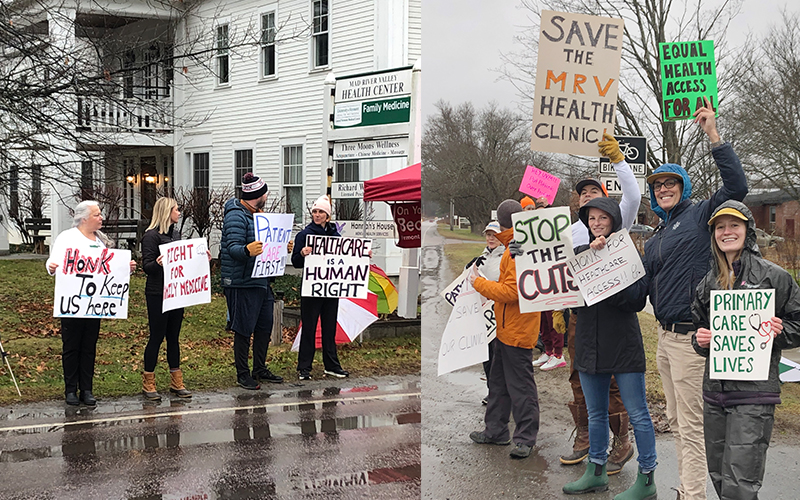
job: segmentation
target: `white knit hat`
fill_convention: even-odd
[[[328,196],[321,196],[316,200],[312,206],[312,211],[315,209],[323,210],[328,216],[331,216],[331,205],[327,197]]]

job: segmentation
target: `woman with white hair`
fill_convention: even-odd
[[[97,341],[99,337],[100,319],[90,318],[61,318],[62,359],[65,387],[65,397],[67,405],[79,405],[81,402],[89,406],[96,406],[96,400],[92,393],[92,387]],[[93,200],[86,200],[79,203],[74,210],[73,227],[60,233],[51,246],[50,256],[46,263],[47,273],[54,276],[60,263],[64,261],[67,249],[74,248],[84,251],[95,249],[109,248],[113,246],[109,238],[101,232],[103,217],[98,203]],[[130,264],[131,273],[135,268],[136,263],[131,259]]]

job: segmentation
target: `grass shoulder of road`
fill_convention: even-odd
[[[5,363],[0,366],[0,404],[51,399],[63,397],[63,376],[61,358],[60,321],[53,317],[53,298],[54,278],[47,276],[43,261],[9,260],[0,262],[0,338],[23,395],[22,400],[17,395]],[[139,271],[131,279],[128,320],[102,320],[95,367],[94,394],[107,397],[138,394],[141,390],[141,375],[144,350],[149,334],[144,294],[145,276]],[[225,332],[226,306],[224,296],[213,293],[212,303],[186,308],[180,337],[181,363],[186,387],[191,390],[207,390],[235,387],[235,370],[233,364],[232,333]],[[420,373],[420,338],[417,334],[393,338],[374,339],[338,346],[338,352],[342,365],[354,376],[372,376]],[[269,347],[267,363],[271,370],[289,380],[295,380],[297,353],[291,352],[289,343]],[[157,389],[163,392],[168,391],[169,379],[166,358],[166,346],[162,342],[156,373]],[[317,351],[312,377],[322,377],[321,352]]]
[[[443,237],[447,239],[457,239],[461,240],[485,242],[485,237],[481,234],[474,234],[468,229],[459,229],[455,227],[451,232],[448,224],[440,223],[436,225],[438,233]]]

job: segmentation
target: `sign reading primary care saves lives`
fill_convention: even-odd
[[[710,346],[709,375],[710,379],[735,380],[768,380],[773,339],[771,333],[772,326],[770,320],[775,314],[775,289],[764,289],[762,290],[736,290],[724,291],[712,290],[710,296],[710,316],[712,337]]]
[[[337,79],[336,83],[334,101],[334,128],[356,127],[397,123],[406,123],[410,120],[412,68],[408,67],[403,69],[372,73]]]
[[[167,244],[159,245],[159,250],[162,257],[164,280],[162,312],[199,304],[210,303],[211,299],[210,284],[210,269],[208,255],[208,248],[206,240],[201,238],[175,241]]]
[[[57,269],[54,296],[54,317],[126,319],[128,310],[131,251],[93,248],[88,251],[75,248],[67,248],[64,258]]]
[[[592,156],[599,156],[597,142],[602,139],[603,130],[613,131],[623,39],[623,20],[578,14],[542,10],[536,79],[531,150]]]
[[[369,277],[370,253],[372,240],[354,238],[308,235],[306,245],[312,248],[311,254],[305,257],[303,270],[302,285],[302,297],[356,298],[363,299],[367,298]]]

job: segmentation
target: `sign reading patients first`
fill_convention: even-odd
[[[128,309],[131,251],[93,248],[88,251],[75,248],[68,248],[56,271],[54,299],[54,317],[71,318],[88,318],[127,319]]]
[[[709,375],[710,379],[758,381],[768,380],[773,339],[771,333],[772,326],[770,320],[775,314],[775,289],[763,289],[761,290],[740,290],[722,291],[712,290],[710,296],[710,317],[712,337],[710,346]]]
[[[371,248],[372,240],[354,238],[308,235],[306,241],[306,246],[311,247],[311,254],[305,257],[303,270],[302,285],[302,297],[337,298],[351,298],[366,299],[368,291],[370,259],[369,255]]]
[[[294,214],[254,213],[254,224],[255,240],[263,242],[263,252],[256,257],[251,277],[256,278],[279,276],[284,275],[287,256],[287,245],[291,238],[292,227],[294,219]]]
[[[704,98],[709,99],[711,105],[716,111],[717,105],[717,87],[716,68],[714,52],[714,42],[710,40],[701,41],[666,43],[659,43],[659,51],[661,67],[662,97],[662,115],[663,121],[670,121],[692,119],[695,111],[705,105]]]
[[[541,15],[541,26],[538,53],[531,146],[532,150],[599,157],[597,142],[602,139],[603,130],[613,133],[623,39],[623,20],[578,14],[544,10]]]

